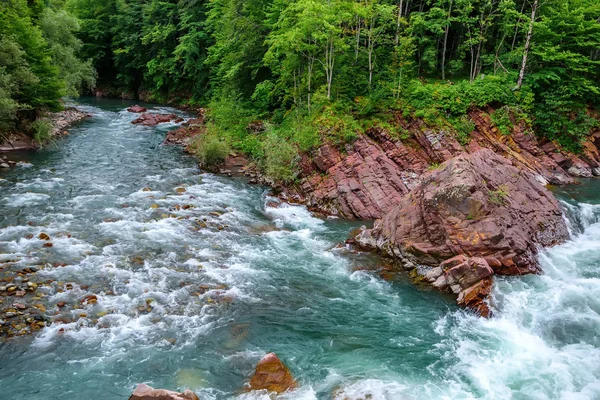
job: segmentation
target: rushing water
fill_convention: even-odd
[[[436,292],[416,289],[402,276],[388,283],[365,269],[378,263],[378,259],[337,248],[356,224],[315,218],[300,206],[269,207],[268,191],[239,179],[203,174],[179,148],[160,145],[169,126],[150,128],[133,126],[125,102],[87,100],[82,105],[95,116],[71,130],[71,135],[37,154],[26,156],[29,163],[0,175],[0,262],[18,259],[18,267],[49,265],[30,279],[52,282],[40,289],[49,314],[67,324],[54,324],[34,336],[15,338],[0,343],[0,399],[126,399],[137,382],[172,389],[192,388],[203,399],[269,399],[264,393],[243,394],[242,390],[256,363],[266,352],[275,351],[291,368],[302,388],[282,398],[297,399],[409,399],[600,399],[600,186],[595,182],[560,194],[569,213],[574,240],[540,255],[546,275],[498,279],[493,298],[498,316],[490,320],[478,319],[457,308],[451,299]],[[54,246],[46,249],[37,237],[42,231],[50,235]],[[79,305],[82,298],[96,293],[98,304]],[[69,304],[61,310],[54,305],[61,300]]]

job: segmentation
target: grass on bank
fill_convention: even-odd
[[[235,96],[223,97],[209,105],[209,134],[192,145],[202,163],[208,166],[222,162],[230,150],[241,152],[261,166],[266,175],[275,181],[290,183],[298,177],[299,153],[312,151],[326,142],[334,144],[343,152],[346,144],[352,143],[367,128],[377,126],[387,130],[396,140],[406,140],[412,135],[395,120],[399,113],[405,120],[420,119],[430,128],[448,130],[463,145],[469,144],[475,125],[467,113],[474,109],[482,109],[489,106],[494,110],[490,116],[492,122],[503,135],[510,135],[515,125],[522,124],[538,134],[555,141],[565,150],[575,152],[582,151],[582,142],[599,122],[585,113],[563,112],[551,109],[547,104],[536,103],[533,92],[526,87],[518,91],[513,90],[515,77],[510,74],[496,76],[487,76],[473,81],[443,82],[425,82],[414,80],[407,83],[398,99],[377,96],[356,98],[352,103],[326,100],[322,94],[315,93],[310,111],[306,107],[272,111],[268,113],[256,111],[251,102],[246,102]],[[257,125],[258,120],[264,129],[248,129],[253,125]]]

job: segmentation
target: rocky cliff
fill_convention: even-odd
[[[485,301],[490,289],[492,274],[519,275],[539,272],[537,256],[538,248],[556,245],[566,240],[569,234],[559,206],[552,194],[539,182],[531,171],[489,149],[482,149],[471,154],[457,156],[424,175],[419,183],[406,195],[370,230],[365,230],[357,236],[356,242],[364,248],[378,251],[397,260],[406,268],[420,268],[421,275],[439,289],[448,289],[458,295],[459,303],[477,309],[481,315],[490,315]]]
[[[303,157],[301,164],[301,179],[299,184],[289,190],[290,198],[308,205],[315,210],[344,217],[367,220],[380,218],[389,211],[412,189],[419,183],[423,174],[437,165],[458,156],[471,154],[481,149],[487,148],[513,161],[518,167],[530,170],[541,184],[562,184],[571,183],[574,177],[600,176],[600,131],[595,132],[585,144],[583,154],[577,155],[561,152],[552,142],[539,140],[521,124],[513,127],[511,135],[503,135],[492,123],[488,110],[473,110],[469,115],[475,126],[469,143],[462,145],[451,132],[428,127],[422,120],[407,121],[398,116],[397,124],[405,132],[409,133],[408,138],[396,139],[383,129],[373,128],[360,135],[357,140],[341,149],[328,144]]]

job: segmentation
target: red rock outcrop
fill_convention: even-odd
[[[204,109],[199,109],[197,118],[190,119],[180,126],[178,129],[168,132],[165,142],[167,144],[173,144],[187,146],[195,136],[204,134],[206,130],[205,123],[206,118]]]
[[[441,289],[448,289],[459,295],[459,302],[477,309],[489,292],[491,274],[519,275],[539,272],[536,255],[539,246],[553,246],[568,239],[568,231],[557,202],[551,193],[537,181],[533,172],[487,149],[482,149],[472,154],[456,157],[424,175],[421,182],[402,198],[392,210],[376,223],[372,230],[365,230],[358,234],[356,241],[362,247],[379,251],[400,261],[403,266],[411,268],[421,265],[435,267],[425,274],[425,278]]]
[[[275,353],[270,353],[261,359],[256,368],[255,372],[250,381],[248,391],[259,390],[266,390],[269,392],[281,393],[299,387],[288,368],[280,360]]]
[[[486,148],[511,160],[521,168],[529,169],[540,183],[562,184],[573,183],[573,177],[600,176],[600,132],[595,132],[585,144],[583,154],[577,155],[562,152],[551,142],[539,140],[521,124],[516,124],[509,136],[501,134],[490,119],[490,110],[471,110],[469,116],[475,127],[468,144],[463,146],[450,131],[429,128],[422,120],[408,121],[399,116],[395,124],[408,135],[402,138],[393,138],[383,129],[373,128],[360,135],[356,141],[340,150],[329,143],[303,157],[301,164],[301,179],[299,184],[289,190],[289,198],[305,203],[314,210],[344,217],[367,220],[380,218],[392,209],[402,197],[418,184],[423,173],[429,169],[456,156],[470,154]]]
[[[186,390],[184,393],[179,393],[167,390],[159,389],[155,389],[149,386],[144,384],[139,384],[136,388],[132,395],[130,396],[129,400],[199,400],[198,396],[190,390]]]
[[[128,108],[127,110],[128,112],[137,113],[143,113],[147,111],[147,108],[139,106],[140,105],[135,105],[133,106]]]
[[[146,126],[155,126],[162,123],[175,122],[180,122],[184,120],[176,115],[172,114],[161,114],[143,113],[140,117],[133,121],[132,120],[132,124],[140,124]]]

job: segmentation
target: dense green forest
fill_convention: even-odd
[[[81,91],[94,85],[96,73],[91,60],[85,61],[81,58],[82,41],[75,36],[79,30],[79,21],[70,13],[66,11],[64,1],[18,0],[5,0],[0,3],[0,133],[13,129],[19,121],[32,122],[40,110],[59,110],[61,97],[77,95]]]
[[[401,137],[403,132],[391,124],[393,113],[400,113],[406,118],[422,118],[428,124],[447,127],[464,143],[474,127],[465,115],[469,108],[492,105],[496,111],[492,117],[502,131],[517,120],[525,120],[540,134],[557,141],[568,150],[579,151],[581,140],[597,122],[594,109],[600,99],[600,2],[594,0],[146,0],[6,0],[0,3],[0,121],[11,123],[20,108],[56,107],[58,98],[92,87],[97,70],[99,88],[116,92],[125,91],[152,101],[190,104],[207,107],[212,120],[206,140],[222,141],[257,158],[270,160],[267,164],[289,164],[297,149],[310,150],[326,139],[341,143],[349,141],[367,125],[380,124]],[[254,132],[247,127],[254,121],[264,121],[262,132]],[[289,169],[273,173],[283,179],[291,178]]]

